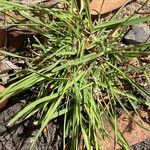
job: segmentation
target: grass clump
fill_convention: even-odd
[[[118,28],[135,23],[149,21],[150,17],[144,17],[134,16],[119,20],[107,20],[107,22],[103,22],[104,19],[92,20],[89,9],[89,2],[85,0],[85,6],[83,10],[79,10],[76,0],[69,1],[65,1],[69,8],[63,10],[55,8],[42,8],[38,6],[25,6],[2,0],[0,0],[1,4],[0,12],[1,11],[8,15],[10,11],[14,13],[13,16],[9,15],[14,25],[29,29],[37,33],[34,37],[36,42],[33,46],[36,52],[29,59],[25,57],[21,58],[27,62],[28,66],[22,74],[22,78],[10,85],[4,92],[0,94],[1,100],[2,102],[5,96],[10,97],[35,86],[41,87],[36,100],[32,101],[15,116],[9,123],[10,126],[20,119],[25,119],[40,112],[41,116],[37,123],[41,126],[34,140],[36,141],[48,123],[59,116],[63,117],[63,149],[65,149],[66,141],[71,136],[71,149],[78,149],[81,137],[82,137],[87,150],[100,148],[98,136],[105,138],[104,137],[110,136],[104,128],[104,118],[109,122],[114,129],[117,128],[117,124],[116,120],[117,116],[117,108],[121,107],[130,115],[128,107],[136,112],[139,105],[148,104],[145,98],[150,96],[150,95],[143,87],[138,84],[132,76],[133,72],[136,70],[146,75],[145,78],[148,83],[150,80],[147,71],[147,65],[143,65],[140,61],[140,56],[146,56],[150,54],[148,48],[150,44],[148,43],[142,45],[125,47],[119,43],[123,31],[121,31],[114,37],[111,36],[114,31]],[[131,149],[119,130],[118,128],[115,133],[119,143],[125,149]],[[128,63],[131,57],[137,57],[139,62],[140,67],[134,66],[129,69],[124,69],[129,67]],[[1,53],[10,55],[16,58],[16,55],[12,55],[11,53],[0,51]],[[37,34],[45,40],[41,42]],[[125,85],[131,86],[129,90]],[[32,147],[36,143],[34,141]]]

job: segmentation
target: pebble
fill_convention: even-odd
[[[127,32],[122,41],[126,44],[128,45],[130,44],[134,45],[137,44],[141,44],[146,42],[150,42],[150,27],[146,24],[141,23],[136,25],[135,25]]]

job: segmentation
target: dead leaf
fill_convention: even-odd
[[[5,41],[7,34],[6,29],[0,28],[0,47],[4,47],[5,45]]]
[[[90,6],[91,14],[93,15],[104,14],[112,11],[124,5],[125,4],[126,4],[132,0],[92,0],[91,4],[90,2]]]
[[[7,60],[4,60],[6,59],[2,56],[0,56],[1,57],[0,64],[0,74],[6,73],[10,70],[18,70],[19,68],[11,62]]]
[[[22,29],[15,27],[12,26],[6,29],[0,29],[0,47],[6,47],[9,51],[13,52],[20,49],[24,46],[24,43],[27,38],[31,38],[32,35],[35,35],[35,33],[31,31]]]
[[[25,38],[25,34],[22,34],[16,31],[12,31],[8,33],[7,42],[7,47],[9,51],[13,52],[17,50],[22,48],[24,44]]]
[[[124,113],[119,117],[117,121],[119,129],[120,129],[121,133],[122,133],[129,144],[130,146],[138,143],[150,138],[150,131],[148,131],[145,129],[139,126],[135,121],[136,121],[140,124],[144,126],[145,128],[150,129],[150,122],[146,121],[145,122],[145,117],[146,118],[150,117],[150,112],[141,110],[139,110],[139,115],[135,114],[134,113],[133,118],[131,118],[125,113]],[[111,127],[107,121],[105,123],[105,129],[109,134],[110,138],[105,140],[100,139],[100,141],[99,142],[102,148],[102,150],[110,150],[114,149],[116,150],[121,148],[117,142],[115,146],[114,134],[114,130]],[[141,124],[141,120],[143,120],[143,121]]]

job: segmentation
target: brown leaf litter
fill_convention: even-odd
[[[104,14],[112,11],[126,4],[132,0],[92,0],[91,4],[90,2],[90,6],[91,14],[93,15]]]
[[[122,114],[117,120],[117,125],[119,129],[129,144],[130,146],[136,144],[145,140],[149,138],[150,138],[150,110],[148,109],[146,110],[140,110],[138,111],[139,115],[135,114],[132,115],[132,118],[130,117],[125,113]],[[101,145],[102,149],[103,150],[110,150],[114,149],[117,150],[121,149],[120,145],[119,145],[118,141],[116,141],[114,130],[106,120],[104,129],[108,132],[109,136],[109,138],[105,140],[100,139],[99,144]]]

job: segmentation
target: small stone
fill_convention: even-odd
[[[135,25],[126,33],[126,34],[122,40],[124,43],[128,45],[131,44],[133,45],[138,44],[144,43],[150,41],[150,27],[146,24],[141,24],[143,23]]]
[[[10,134],[6,134],[5,138],[7,141],[11,138]]]
[[[0,124],[0,136],[1,134],[0,138],[0,142],[2,138],[3,137],[3,133],[7,132],[6,131],[5,125],[4,124]]]

